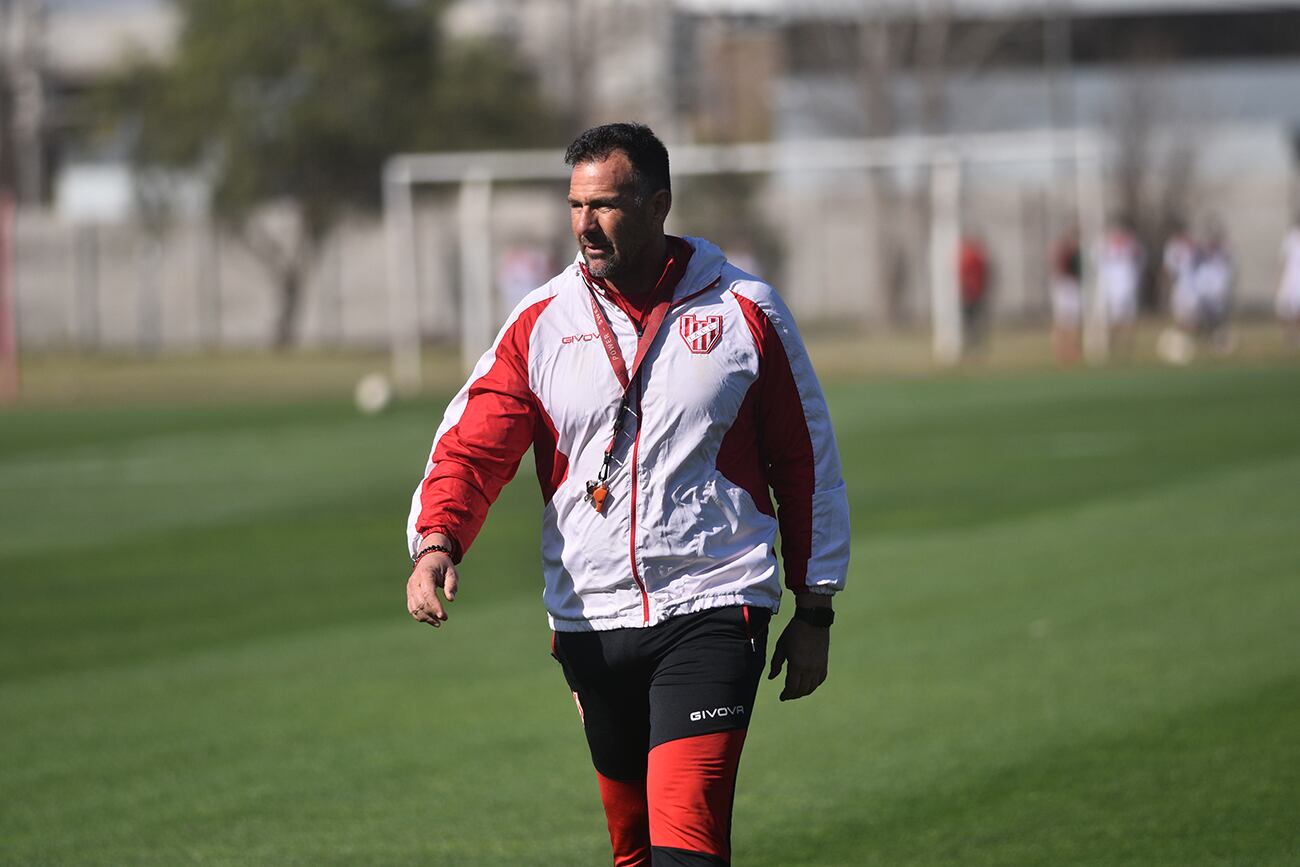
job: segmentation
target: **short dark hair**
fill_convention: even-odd
[[[591,128],[580,134],[565,151],[565,163],[571,166],[607,159],[614,151],[622,151],[627,155],[636,177],[639,194],[646,198],[662,189],[671,192],[668,152],[664,145],[647,125],[635,123],[612,123]]]

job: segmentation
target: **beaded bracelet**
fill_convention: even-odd
[[[419,551],[413,561],[413,563],[418,563],[422,557],[431,552],[441,552],[446,554],[454,559],[454,554],[449,548],[438,544],[434,544],[425,547]]]

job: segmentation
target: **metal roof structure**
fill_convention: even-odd
[[[675,7],[684,12],[703,15],[735,15],[798,19],[884,17],[922,17],[941,13],[961,17],[1039,17],[1049,14],[1067,14],[1079,16],[1098,16],[1132,14],[1226,13],[1300,8],[1300,0],[865,0],[723,0],[674,0]]]

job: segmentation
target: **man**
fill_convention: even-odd
[[[822,395],[789,312],[770,287],[733,266],[707,241],[666,236],[663,229],[672,201],[666,149],[646,126],[613,123],[586,131],[568,148],[570,223],[580,251],[574,264],[522,300],[449,408],[436,437],[424,479],[413,497],[408,535],[415,566],[407,586],[408,610],[418,620],[439,627],[459,587],[457,564],[473,542],[490,505],[531,444],[544,500],[542,551],[546,606],[554,634],[552,648],[577,702],[597,774],[616,865],[729,864],[731,811],[737,767],[766,653],[767,624],[783,595],[773,545],[780,527],[786,584],[795,593],[796,614],[775,644],[769,678],[788,663],[782,701],[809,695],[826,678],[832,595],[843,587],[848,558],[848,512],[835,441]]]
[[[1082,265],[1077,227],[1071,225],[1058,240],[1052,254],[1052,275],[1050,291],[1053,326],[1053,342],[1056,361],[1062,366],[1070,366],[1078,362],[1081,352],[1081,333],[1083,316]]]
[[[1163,272],[1168,287],[1170,312],[1176,326],[1185,335],[1195,334],[1199,327],[1200,306],[1195,285],[1195,271],[1198,254],[1197,245],[1180,220],[1175,225],[1174,230],[1163,249]]]
[[[1110,341],[1113,349],[1131,352],[1133,333],[1138,313],[1140,284],[1145,256],[1142,246],[1125,219],[1116,219],[1110,225],[1102,241],[1098,261],[1098,288],[1105,305],[1106,316],[1111,335]]]
[[[1275,300],[1275,312],[1282,326],[1284,344],[1292,348],[1300,347],[1300,215],[1284,237],[1281,249],[1282,272]]]
[[[969,349],[978,349],[983,345],[987,327],[987,308],[989,281],[989,263],[987,251],[981,239],[973,234],[967,234],[960,241],[958,253],[958,279],[964,335]]]
[[[1198,249],[1193,274],[1193,281],[1199,310],[1198,331],[1206,337],[1212,349],[1223,355],[1231,354],[1235,349],[1235,342],[1229,324],[1235,278],[1235,268],[1227,247],[1223,229],[1216,221],[1211,220],[1206,228],[1203,240]]]

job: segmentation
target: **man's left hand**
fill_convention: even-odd
[[[774,679],[779,675],[785,662],[789,663],[784,687],[779,697],[781,701],[793,700],[811,694],[825,681],[828,672],[829,628],[813,626],[800,620],[790,619],[775,644],[768,679]]]

